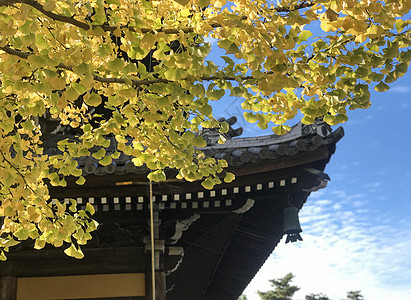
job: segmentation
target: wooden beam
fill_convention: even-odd
[[[0,300],[16,300],[17,294],[17,279],[16,277],[8,276],[1,276],[0,279]]]
[[[140,258],[144,256],[144,246],[139,247],[122,247],[83,249],[85,256],[82,260],[75,259],[64,254],[62,249],[49,249],[20,251],[13,253],[8,253],[8,260],[1,263],[0,271],[0,275],[7,276],[27,277],[67,275],[90,274],[127,273],[136,273],[145,272],[145,267],[144,260]]]
[[[136,297],[145,295],[145,273],[133,273],[131,274],[105,274],[91,275],[69,276],[41,277],[24,277],[18,279],[17,290],[17,300],[21,300],[32,299],[34,294],[37,299],[84,299],[107,298]]]

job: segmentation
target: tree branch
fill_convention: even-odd
[[[88,30],[90,27],[88,24],[77,20],[72,17],[69,17],[56,14],[50,11],[45,10],[43,6],[43,5],[34,0],[0,0],[0,6],[11,6],[11,5],[19,3],[26,4],[34,8],[50,18],[56,21],[60,21],[65,23],[69,23],[75,26]]]
[[[5,47],[0,47],[0,49],[7,53],[11,55],[17,56],[24,59],[27,59],[31,54],[26,52],[14,49],[7,46],[3,46]]]
[[[75,19],[74,17],[70,17],[57,14],[50,11],[45,10],[43,5],[34,0],[0,0],[0,6],[11,6],[18,3],[26,4],[34,8],[53,20],[71,24],[81,29],[88,30],[92,27],[93,28],[100,27],[106,32],[111,32],[115,31],[118,27],[116,26],[104,25],[94,25],[90,26],[87,22],[83,22]],[[172,28],[160,28],[155,30],[146,28],[139,28],[137,29],[143,33],[153,33],[163,32],[167,34],[177,34],[181,31],[187,33],[194,32],[194,28],[185,27],[187,28],[174,29]],[[299,4],[287,6],[288,7],[277,7],[273,9],[272,8],[273,12],[289,12],[306,8],[310,7],[314,5],[314,1],[304,1]],[[136,31],[136,27],[124,25],[119,28],[124,29],[126,28],[131,31]],[[213,28],[221,28],[223,25],[216,23],[209,25]],[[247,20],[248,18],[243,15],[242,20]]]
[[[310,0],[308,1],[304,1],[296,5],[292,5],[284,7],[278,6],[272,10],[280,13],[281,12],[289,12],[298,10],[310,7],[314,5],[314,2]]]
[[[4,151],[0,151],[2,158],[6,163],[12,167],[21,178],[26,186],[37,196],[39,196],[35,190],[31,187],[24,176],[21,172],[12,162],[7,159],[3,152]]]
[[[186,78],[181,80],[194,80],[211,81],[220,79],[224,80],[233,81],[237,81],[238,79],[243,80],[241,81],[254,79],[254,77],[250,76],[235,77],[231,76],[223,76],[213,75],[211,76],[204,76],[200,78]],[[168,83],[173,81],[161,78],[152,79],[140,80],[131,79],[132,84],[136,86],[150,85],[156,83]],[[11,48],[7,46],[0,47],[1,51],[2,50],[8,54],[16,56],[21,58],[26,59],[33,54]],[[93,74],[94,80],[98,82],[105,83],[118,83],[123,84],[130,81],[126,79],[120,78],[111,78],[103,77]],[[58,69],[62,69],[67,70],[73,72],[73,67],[61,63],[55,67]],[[274,72],[267,72],[266,75],[272,75]]]

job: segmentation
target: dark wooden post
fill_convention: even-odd
[[[17,298],[17,279],[16,277],[8,276],[4,276],[0,277],[0,300],[16,300]]]
[[[164,272],[160,271],[156,271],[155,274],[155,290],[156,288],[155,295],[155,300],[165,300],[166,298],[166,276]],[[146,276],[146,290],[147,300],[153,300],[152,285],[152,273],[147,271]]]

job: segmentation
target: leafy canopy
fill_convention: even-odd
[[[223,134],[229,126],[214,119],[210,102],[220,100],[225,94],[243,98],[244,118],[266,129],[271,121],[279,126],[273,126],[274,133],[283,134],[289,129],[284,123],[302,112],[304,123],[311,123],[319,116],[331,125],[347,120],[347,109],[366,108],[370,106],[369,84],[375,82],[377,91],[387,91],[389,84],[405,74],[411,57],[410,21],[405,15],[411,7],[411,0],[366,1],[362,0],[271,1],[179,0],[150,1],[140,0],[0,0],[0,216],[2,224],[0,236],[0,259],[5,259],[4,251],[28,238],[34,239],[37,250],[47,243],[57,246],[69,243],[66,254],[81,258],[82,254],[79,245],[86,243],[97,224],[89,218],[93,208],[88,205],[87,211],[77,211],[76,203],[52,203],[47,184],[65,186],[67,176],[76,176],[80,185],[85,180],[77,166],[76,158],[90,155],[90,149],[100,149],[92,155],[103,165],[108,165],[122,152],[133,156],[135,165],[146,165],[151,171],[149,178],[154,181],[166,180],[165,167],[179,170],[178,178],[190,181],[203,180],[203,187],[210,188],[221,182],[219,175],[227,165],[225,161],[206,157],[196,148],[207,145],[198,133],[201,128],[215,128]],[[62,124],[77,130],[78,140],[58,143],[62,154],[50,156],[45,153],[41,141],[42,129],[38,121],[46,112]],[[226,51],[223,66],[207,59],[211,48],[206,40],[217,39],[217,45]],[[90,112],[95,107],[102,107],[111,113],[98,121]],[[110,142],[109,138],[115,138],[118,152],[110,153],[105,152]],[[225,181],[233,180],[232,174],[227,173]]]
[[[291,300],[296,292],[300,290],[300,288],[290,284],[295,276],[291,273],[287,273],[284,277],[276,279],[270,280],[271,283],[274,289],[269,291],[264,292],[258,291],[261,300]],[[322,293],[318,294],[310,293],[305,296],[305,300],[330,300],[330,298]],[[347,291],[347,299],[354,300],[364,300],[363,296],[361,295],[361,291]],[[238,300],[242,300],[246,296],[242,295]]]
[[[352,300],[363,300],[364,298],[361,293],[361,291],[348,291],[347,294],[347,299]]]
[[[329,300],[331,299],[327,296],[321,293],[322,294],[316,294],[310,293],[312,294],[309,294],[305,296],[305,300]]]
[[[301,288],[290,284],[295,276],[291,273],[289,273],[282,277],[283,278],[269,280],[271,284],[274,288],[274,290],[272,290],[265,292],[258,291],[259,297],[260,295],[261,300],[292,300],[293,295]]]

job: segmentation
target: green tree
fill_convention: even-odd
[[[305,296],[305,300],[329,300],[331,299],[327,296],[321,293],[322,294],[311,294],[313,293],[310,294]]]
[[[352,300],[363,300],[364,298],[361,293],[361,291],[348,291],[347,294],[347,299]]]
[[[180,0],[91,0],[0,0],[0,217],[3,223],[0,232],[0,260],[10,248],[29,238],[35,240],[35,248],[40,249],[49,244],[59,247],[68,242],[67,254],[79,258],[83,256],[79,245],[86,244],[97,225],[90,218],[92,207],[85,211],[78,211],[74,198],[69,204],[52,202],[47,185],[66,186],[66,177],[75,176],[79,185],[86,181],[76,163],[79,157],[93,155],[101,165],[108,165],[122,153],[133,156],[133,163],[138,166],[145,164],[150,170],[149,179],[153,181],[166,181],[165,168],[177,169],[177,179],[192,181],[201,180],[204,187],[209,189],[223,181],[229,182],[234,179],[233,174],[225,172],[226,161],[206,158],[199,148],[207,145],[199,132],[204,128],[214,128],[221,133],[221,143],[229,125],[214,118],[210,101],[218,101],[226,94],[242,98],[245,119],[264,129],[272,125],[275,133],[284,134],[291,128],[283,124],[302,112],[302,123],[311,123],[320,116],[330,125],[347,121],[347,109],[368,108],[370,104],[369,84],[376,83],[376,91],[386,91],[391,83],[406,73],[411,56],[410,21],[406,15],[411,7],[411,0],[364,1],[360,0],[288,0],[272,1]],[[60,155],[47,156],[41,143],[42,129],[39,120],[46,112],[60,124],[75,129],[77,138],[59,142]],[[224,63],[218,65],[208,58],[211,49],[210,38],[226,53],[220,57]],[[89,112],[103,106],[107,113],[101,119]],[[106,149],[114,140],[118,150],[107,154]],[[315,25],[321,26],[322,31],[310,32]]]
[[[238,299],[239,300],[247,300],[247,297],[245,295],[241,295]]]
[[[288,273],[283,277],[278,279],[274,279],[270,280],[271,285],[274,287],[274,290],[269,291],[265,292],[258,291],[259,296],[263,300],[291,300],[293,296],[300,288],[291,284],[292,279],[293,281],[294,276],[292,273]]]

